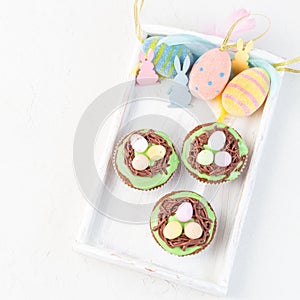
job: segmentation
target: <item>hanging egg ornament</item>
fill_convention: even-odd
[[[264,69],[255,67],[246,70],[242,72],[232,79],[223,92],[222,97],[222,104],[227,113],[233,116],[239,117],[243,117],[252,115],[263,104],[266,99],[270,89],[270,78],[268,74]]]
[[[208,51],[201,56],[200,57],[193,66],[193,67],[190,73],[189,88],[191,92],[195,97],[204,99],[205,100],[211,100],[216,98],[223,90],[228,82],[230,76],[231,70],[231,61],[230,56],[227,51],[223,51],[219,48],[215,48]]]
[[[142,49],[143,53],[148,53],[149,49],[152,49],[154,52],[154,57],[152,61],[154,65],[155,71],[160,75],[167,78],[174,78],[177,73],[175,69],[174,62],[176,56],[178,56],[180,61],[181,65],[183,65],[185,58],[188,56],[192,65],[193,61],[194,61],[192,51],[188,47],[183,44],[174,45],[170,45],[170,46],[165,43],[158,43],[164,37],[160,36],[154,36],[146,39],[143,44]]]

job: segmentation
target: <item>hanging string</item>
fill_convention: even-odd
[[[277,71],[289,72],[294,73],[300,73],[300,71],[299,69],[295,69],[287,67],[285,66],[292,64],[296,64],[294,63],[300,62],[300,56],[283,62],[277,63],[272,64],[272,65]]]
[[[140,21],[140,13],[144,4],[144,0],[135,0],[134,5],[134,17],[135,27],[136,35],[139,41],[142,43],[144,42],[143,35],[141,30]]]
[[[227,49],[235,48],[237,47],[237,43],[232,44],[228,44],[230,38],[237,25],[243,20],[250,17],[251,16],[259,16],[263,17],[268,21],[268,25],[266,30],[262,33],[256,37],[252,39],[253,42],[258,40],[264,36],[270,29],[271,25],[271,22],[269,18],[264,15],[256,14],[252,14],[249,16],[244,16],[235,21],[228,31],[227,35],[226,35],[220,48],[222,52],[223,51]],[[246,41],[248,42],[244,42],[244,46],[250,42],[251,41]]]

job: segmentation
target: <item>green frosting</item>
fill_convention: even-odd
[[[177,215],[171,215],[168,219],[168,223],[172,221],[176,221],[180,223],[182,225],[183,229],[184,227],[187,223],[195,221],[194,220],[192,217],[189,221],[185,222],[179,221],[176,216]]]
[[[201,173],[197,170],[192,167],[187,160],[189,156],[190,146],[193,141],[196,137],[201,135],[208,131],[215,129],[215,127],[222,128],[228,127],[226,126],[228,125],[218,122],[211,125],[200,128],[200,129],[192,134],[184,143],[182,153],[182,160],[186,168],[191,172],[195,174],[199,177],[211,181],[218,181],[224,179],[227,175],[211,176],[206,175],[208,174]],[[248,149],[246,144],[241,138],[237,132],[231,127],[229,127],[228,130],[234,137],[234,138],[238,140],[239,150],[240,156],[247,155],[248,153]],[[230,175],[227,179],[227,181],[231,181],[237,178],[240,174],[238,170],[241,166],[242,162],[240,162],[233,172]]]
[[[168,252],[175,255],[179,256],[183,256],[191,254],[209,244],[213,237],[213,233],[215,225],[216,219],[215,215],[213,211],[210,207],[207,202],[203,197],[196,193],[188,191],[181,191],[170,195],[170,198],[173,199],[185,197],[193,198],[199,200],[204,206],[207,211],[209,217],[212,221],[212,225],[209,231],[210,237],[206,244],[203,246],[197,246],[189,247],[184,251],[179,247],[170,248],[160,237],[157,230],[153,232],[153,228],[158,225],[158,214],[160,209],[160,205],[156,206],[152,213],[150,223],[153,234],[158,243]],[[169,220],[176,220],[176,216],[170,216]],[[181,224],[185,224],[182,221]]]
[[[162,132],[158,131],[154,131],[155,133],[163,138],[167,141],[168,145],[172,147],[173,151],[169,159],[169,165],[167,168],[167,174],[164,173],[162,174],[159,173],[152,177],[143,177],[134,175],[130,170],[124,163],[124,149],[125,143],[130,139],[130,134],[126,137],[118,147],[117,150],[115,162],[118,169],[122,174],[124,176],[128,179],[135,188],[143,190],[148,190],[154,188],[163,184],[170,178],[177,168],[179,164],[179,159],[173,147],[173,145],[168,136]],[[144,133],[149,130],[141,130],[138,132]]]

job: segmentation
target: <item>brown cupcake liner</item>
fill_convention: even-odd
[[[214,210],[209,202],[207,200],[207,203],[210,208],[213,212],[215,216],[215,220],[213,230],[211,236],[211,238],[209,242],[205,244],[200,248],[191,253],[184,255],[177,255],[173,253],[171,253],[167,250],[163,248],[156,238],[151,227],[151,216],[150,219],[149,225],[152,236],[155,241],[164,251],[173,256],[183,258],[183,257],[195,255],[201,252],[207,248],[213,241],[215,236],[217,225],[217,218]],[[189,191],[182,190],[180,191],[176,191],[169,193],[165,195],[157,201],[152,211],[163,201],[166,196],[170,196],[181,192],[187,192]]]

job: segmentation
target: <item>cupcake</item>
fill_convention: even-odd
[[[211,183],[219,183],[228,182],[236,179],[241,173],[246,162],[248,151],[246,144],[237,131],[223,123],[208,123],[197,127],[188,134],[184,141],[182,151],[182,160],[185,166],[191,175],[202,182]]]
[[[201,196],[194,192],[186,191],[177,191],[166,195],[159,200],[155,205],[152,212],[150,222],[150,228],[153,236],[156,241],[163,249],[172,254],[179,256],[183,256],[195,254],[205,249],[213,239],[216,229],[216,217],[214,212],[209,203]]]
[[[179,160],[172,142],[166,134],[162,132],[149,129],[142,130],[138,130],[128,134],[120,141],[116,148],[114,160],[114,165],[118,175],[127,185],[133,188],[141,190],[151,190],[159,187],[165,184],[169,180],[176,170],[179,164]]]

